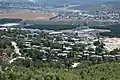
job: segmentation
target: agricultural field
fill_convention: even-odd
[[[21,11],[0,11],[0,18],[12,18],[17,19],[15,18],[19,19],[17,18],[21,19],[26,20],[35,20],[48,19],[52,17],[53,16],[52,13],[46,12],[41,12],[43,11],[40,12],[36,11],[38,12],[34,11],[25,11],[19,10]]]

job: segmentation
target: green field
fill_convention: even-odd
[[[85,22],[75,21],[69,21],[71,22],[65,21],[66,22],[62,21],[51,21],[47,20],[45,21],[25,21],[25,23],[32,24],[31,26],[27,26],[24,28],[31,28],[35,29],[33,28],[42,29],[40,30],[46,29],[57,30],[70,29],[78,27],[83,26]],[[120,24],[113,25],[109,26],[99,26],[104,24],[104,23],[90,22],[92,23],[88,23],[88,26],[90,26],[90,28],[101,29],[107,29],[111,30],[111,33],[102,33],[101,35],[107,36],[111,36],[111,37],[115,36],[120,37]],[[0,19],[0,24],[11,23],[17,23],[23,20],[21,19],[14,19],[2,18],[4,19]]]
[[[91,28],[102,29],[108,29],[112,31],[109,33],[103,33],[101,34],[105,36],[116,37],[120,37],[120,24],[115,24],[117,25],[104,26],[91,26]]]
[[[4,18],[0,19],[0,24],[11,23],[17,23],[23,20],[21,19],[11,19],[7,18]]]
[[[27,28],[31,28],[35,29],[33,28],[41,29],[41,30],[45,29],[58,30],[66,29],[70,29],[74,28],[79,27],[79,25],[75,25],[67,24],[60,24],[54,25],[50,24],[46,25],[48,24],[45,25],[41,24],[36,24],[34,25],[25,27]]]

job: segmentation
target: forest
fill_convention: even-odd
[[[10,68],[3,72],[2,70],[0,73],[0,80],[119,80],[120,78],[120,64],[118,63],[112,62],[108,62],[106,63],[98,64],[91,66],[87,68],[78,68],[78,67],[75,69],[66,69],[60,68],[62,69],[54,68],[40,68],[32,67],[28,68],[15,66],[11,68]]]

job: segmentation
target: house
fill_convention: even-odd
[[[27,47],[31,47],[31,44],[32,40],[26,40],[25,43],[26,48]]]
[[[3,61],[8,59],[8,55],[6,53],[2,53],[2,55],[0,55],[0,61]]]
[[[60,49],[52,49],[52,51],[58,52],[62,52],[62,50]]]
[[[64,49],[70,51],[68,50],[72,50],[72,48],[70,47],[63,47]]]
[[[91,61],[102,61],[102,59],[103,61],[102,56],[96,55],[91,55],[90,58]]]
[[[93,55],[97,52],[94,51],[90,51],[90,55]]]
[[[26,50],[31,50],[33,48],[23,48]]]
[[[42,47],[42,49],[46,50],[50,50],[52,48],[50,47]]]
[[[32,48],[36,48],[39,49],[40,47],[41,46],[33,45],[32,44]]]
[[[45,53],[46,53],[48,52],[44,50],[40,50],[40,52]]]
[[[58,57],[50,56],[49,56],[48,60],[50,61],[57,62],[59,58]]]
[[[83,53],[85,54],[89,54],[89,51],[85,50]]]
[[[25,46],[27,47],[31,47],[31,42],[25,42]]]
[[[76,61],[80,62],[78,61],[82,60],[82,54],[76,54],[75,57]]]
[[[77,67],[80,63],[73,63],[71,67],[73,68]]]
[[[84,53],[83,56],[84,61],[85,60],[89,60],[89,53]]]
[[[67,58],[67,55],[69,54],[65,53],[59,53],[56,55],[60,58]]]
[[[58,57],[54,57],[51,59],[53,62],[57,62],[59,58]]]
[[[71,38],[71,40],[75,41],[79,41],[79,39],[75,38]]]
[[[116,55],[115,56],[116,60],[120,60],[120,54]]]
[[[52,49],[50,53],[55,54],[61,53],[63,51],[60,49]]]
[[[115,61],[116,60],[114,55],[103,55],[103,60],[106,61]]]
[[[42,57],[42,61],[47,61],[47,58],[44,54]]]
[[[50,32],[49,35],[54,35],[63,34],[63,32],[57,32],[53,31],[55,32]]]
[[[63,53],[70,53],[70,51],[63,51]]]

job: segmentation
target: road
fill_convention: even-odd
[[[21,54],[16,42],[13,41],[11,42],[13,47],[14,47],[14,54],[18,54],[19,56],[10,60],[9,62],[10,64],[14,62],[15,60],[20,59],[24,59],[25,61],[25,57],[21,57],[20,58]],[[12,53],[12,55],[13,55],[13,54]]]
[[[14,41],[11,42],[13,47],[14,47],[14,52],[20,56],[21,56],[21,54],[16,42],[12,42]]]

